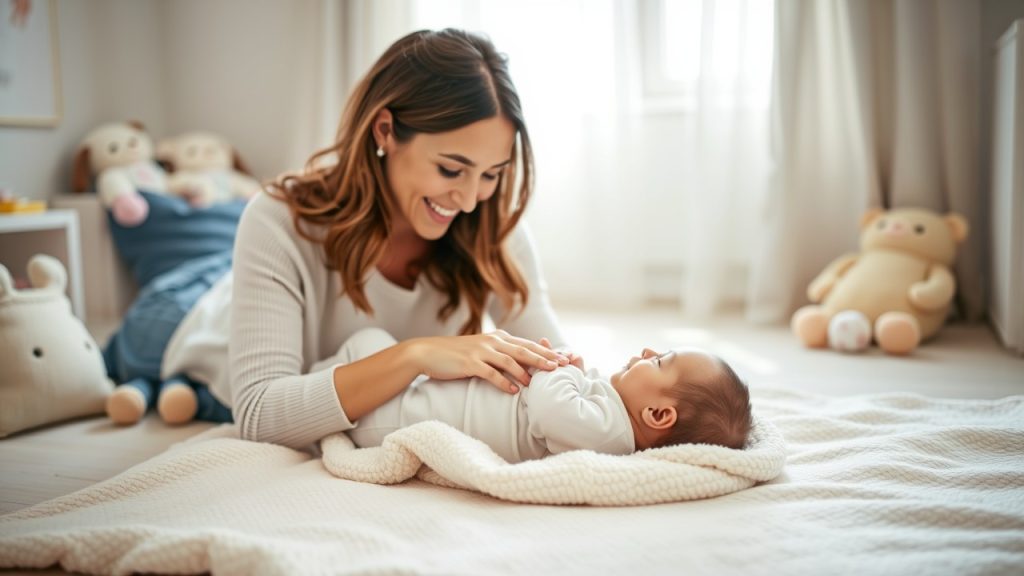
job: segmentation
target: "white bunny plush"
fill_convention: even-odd
[[[61,262],[48,255],[36,255],[28,263],[28,273],[32,288],[17,290],[7,268],[0,264],[0,437],[45,424],[81,416],[104,413],[105,401],[115,386],[108,378],[100,349],[81,321],[72,314],[70,302],[65,293],[67,274]]]

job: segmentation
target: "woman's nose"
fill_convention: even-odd
[[[474,210],[478,202],[476,195],[470,191],[460,187],[453,192],[453,198],[460,209],[464,212],[469,213]]]

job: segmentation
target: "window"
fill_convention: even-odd
[[[656,110],[686,110],[696,108],[700,98],[712,99],[702,104],[735,108],[767,109],[769,103],[774,33],[774,2],[770,0],[648,0],[639,3],[643,61],[643,91],[646,108]]]

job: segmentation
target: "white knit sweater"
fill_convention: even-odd
[[[243,438],[304,448],[326,436],[352,427],[337,398],[333,381],[334,368],[340,364],[334,357],[346,339],[361,328],[380,327],[399,340],[423,336],[456,335],[469,314],[464,305],[443,322],[436,317],[446,297],[421,277],[410,291],[394,285],[375,271],[366,278],[365,293],[374,311],[372,316],[357,310],[342,290],[340,275],[327,269],[321,246],[297,235],[287,206],[264,193],[253,199],[242,216],[235,244],[233,271],[214,286],[195,306],[173,335],[163,358],[163,375],[182,373],[209,386],[213,394],[231,408]],[[547,336],[556,347],[565,343],[549,301],[530,235],[524,224],[509,239],[509,248],[530,288],[527,309],[507,319],[505,308],[493,296],[487,310],[497,327],[533,341]]]

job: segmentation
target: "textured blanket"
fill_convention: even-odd
[[[83,573],[343,574],[390,573],[476,574],[1024,574],[1024,396],[990,401],[940,400],[905,394],[835,398],[753,387],[752,400],[758,413],[776,426],[785,439],[788,455],[783,473],[774,480],[719,497],[634,507],[521,505],[468,490],[452,490],[416,479],[389,486],[339,479],[325,469],[321,459],[302,452],[234,439],[232,427],[215,428],[105,482],[0,518],[0,567],[46,567],[54,564]]]
[[[506,462],[483,443],[442,422],[422,422],[389,434],[380,447],[357,449],[344,433],[328,437],[322,443],[324,465],[333,474],[344,479],[383,484],[395,484],[415,477],[440,486],[469,489],[514,502],[549,504],[636,505],[706,498],[731,493],[774,478],[781,472],[786,458],[786,450],[782,436],[772,424],[755,414],[750,437],[744,451],[705,445],[676,446],[649,450],[627,456],[613,456],[582,450],[563,453],[548,458],[513,464]]]

